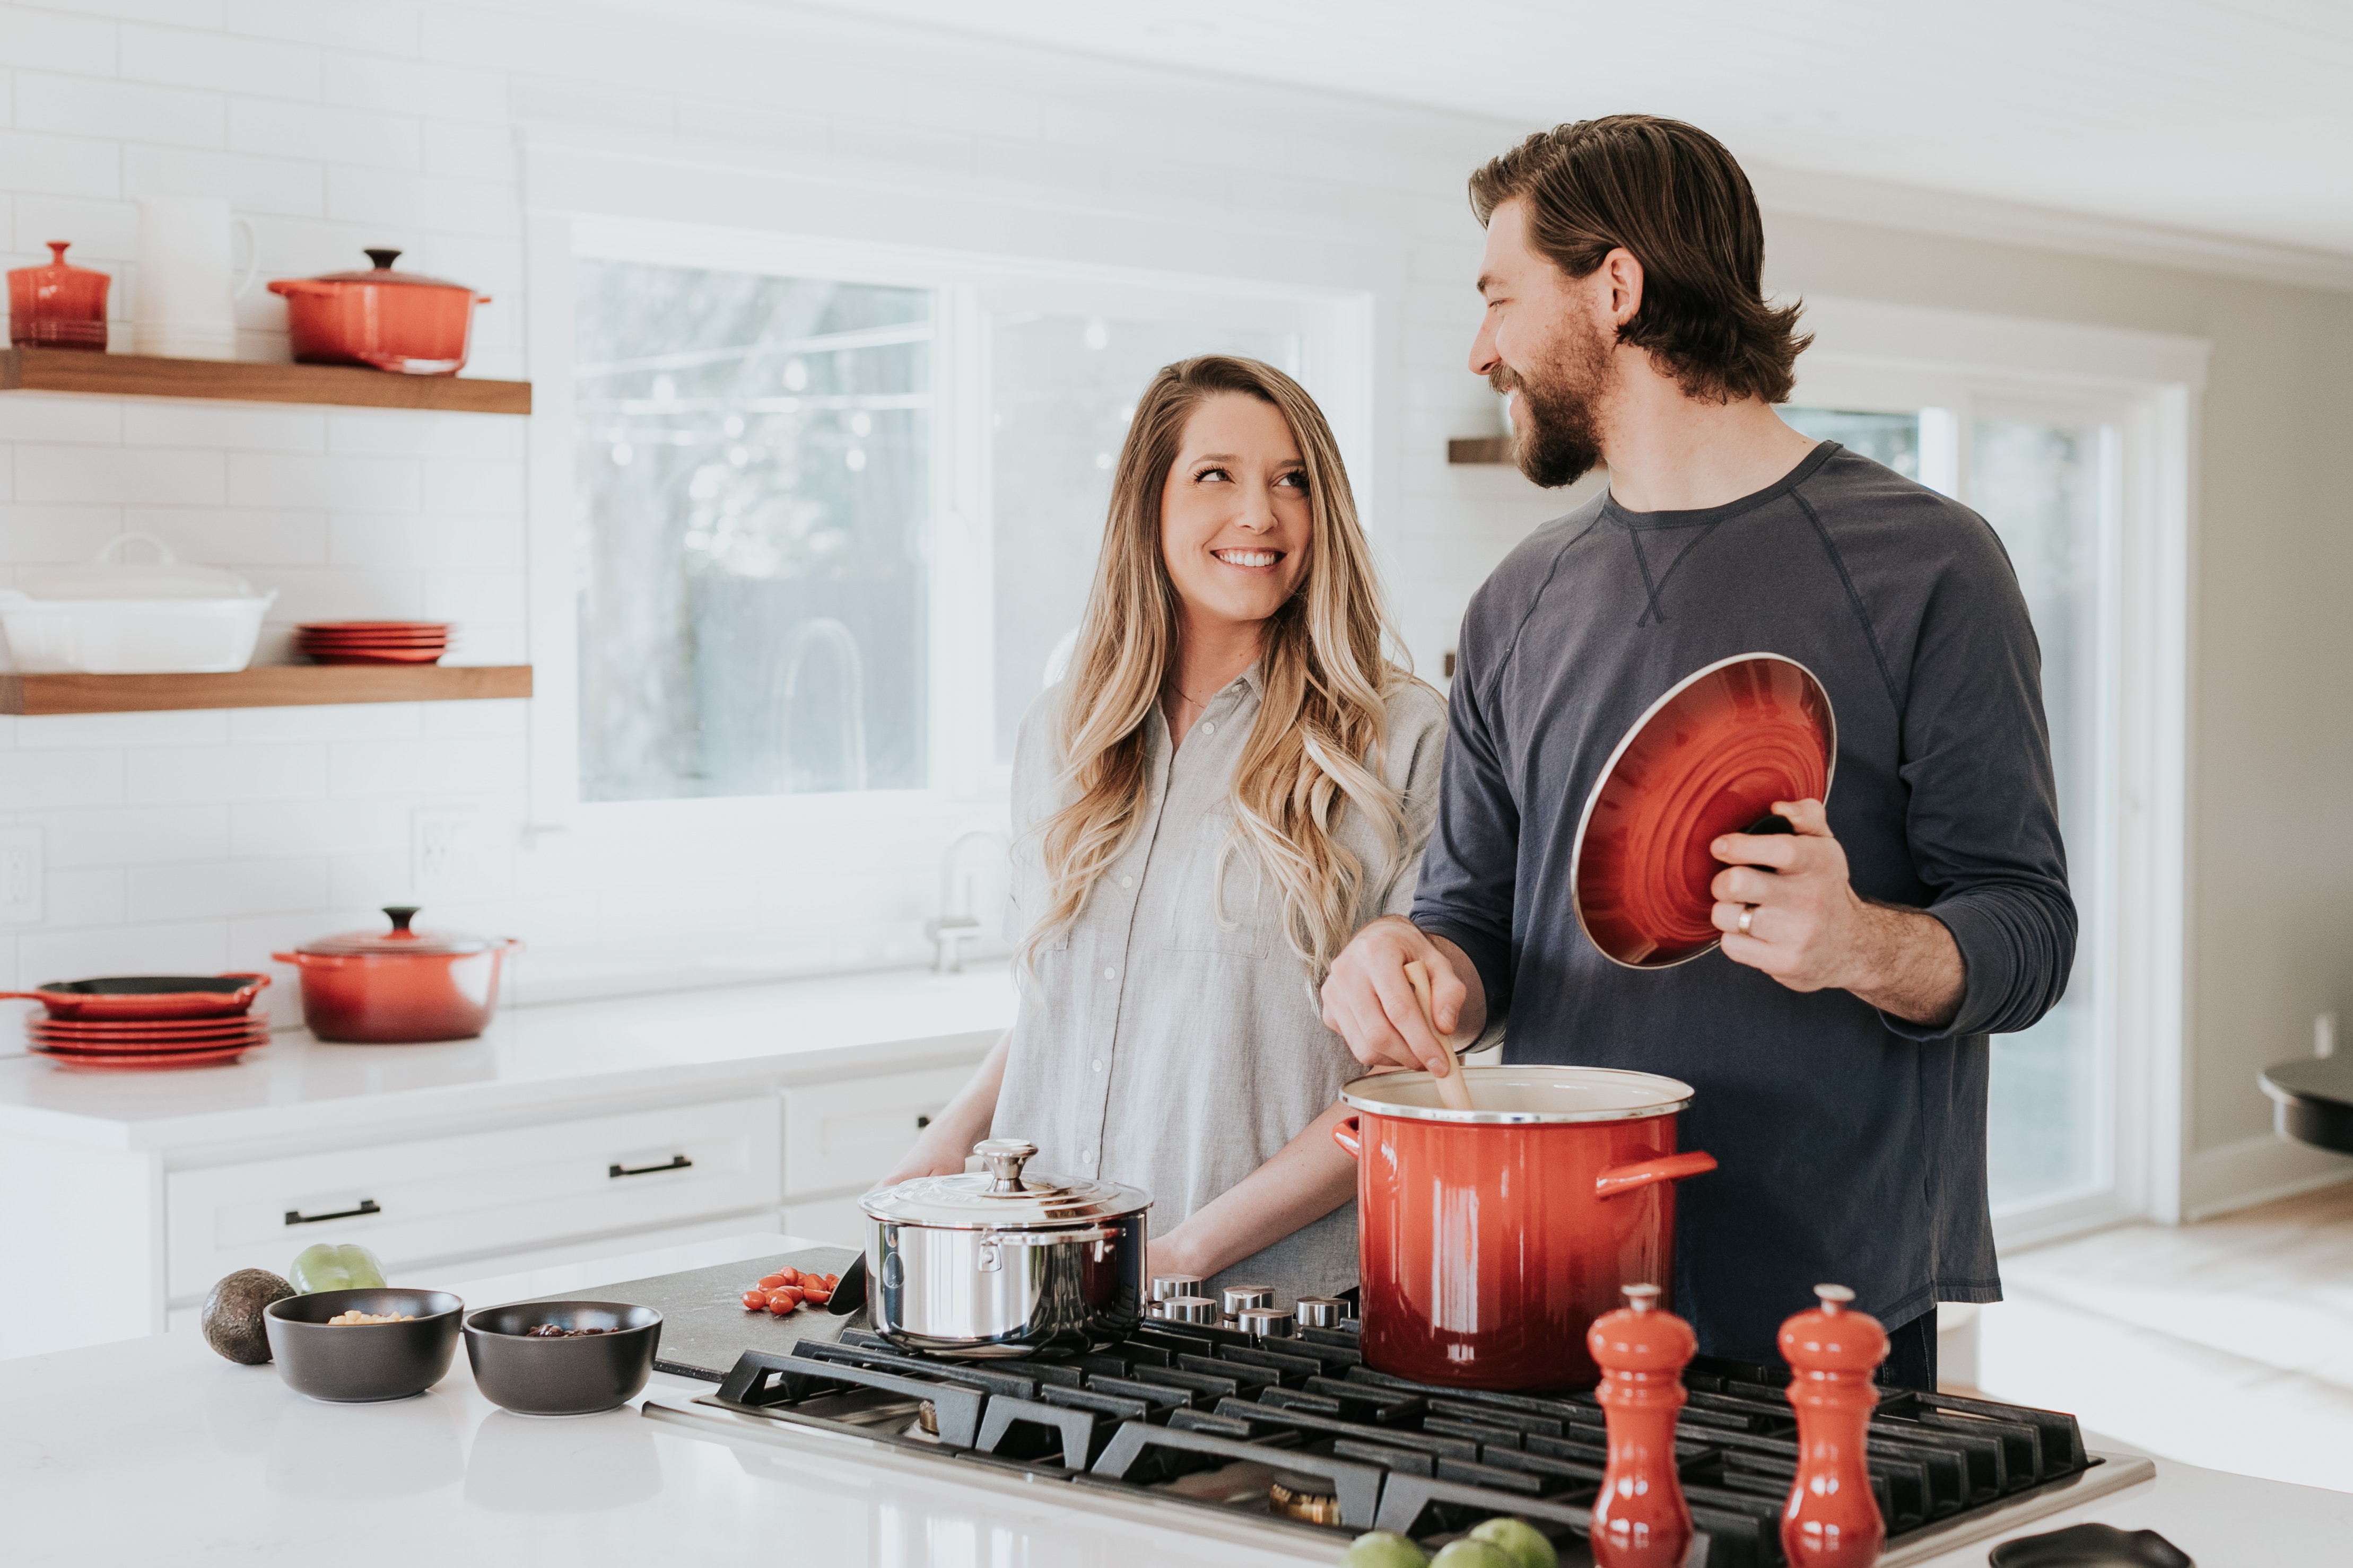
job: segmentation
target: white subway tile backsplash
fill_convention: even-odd
[[[252,37],[224,35],[216,29],[127,24],[119,27],[119,75],[125,79],[296,100],[316,100],[321,96],[322,63],[318,49]]]
[[[24,443],[16,447],[16,499],[25,502],[216,504],[227,499],[227,459],[219,450],[165,450]]]
[[[218,148],[227,145],[227,102],[219,93],[148,85],[100,77],[20,69],[16,76],[16,124],[18,129],[188,147]]]
[[[368,855],[337,856],[331,862],[331,893],[326,908],[381,908],[384,904],[408,898],[412,891],[413,865],[410,857],[404,853],[382,853]]]
[[[367,167],[332,166],[328,176],[328,216],[343,222],[389,224],[479,236],[511,237],[521,231],[513,184],[485,180],[447,178]],[[410,263],[422,270],[427,258],[417,255]]]
[[[429,571],[424,575],[424,614],[430,618],[451,621],[462,627],[502,624],[520,626],[525,619],[528,602],[527,582],[522,573],[496,573],[478,570],[463,571]]]
[[[328,416],[327,444],[332,452],[487,460],[504,459],[520,464],[524,456],[526,433],[522,421],[427,411],[373,409],[331,411]],[[483,286],[471,269],[464,277],[478,289]],[[441,241],[436,249],[446,256],[451,242]]]
[[[230,737],[240,744],[414,738],[423,732],[418,714],[425,705],[411,703],[380,703],[230,710],[225,713]]]
[[[54,135],[16,131],[0,131],[0,168],[10,186],[16,190],[72,196],[110,196],[121,194],[121,150],[116,142],[98,138]]]
[[[227,26],[232,32],[393,55],[415,55],[418,47],[420,6],[406,0],[368,0],[364,4],[323,4],[319,0],[227,0]]]
[[[270,610],[270,624],[290,626],[311,621],[362,619],[416,618],[424,615],[424,590],[421,574],[405,571],[312,569],[255,565],[244,574],[259,586],[278,591],[280,596]]]
[[[115,445],[122,439],[124,405],[117,400],[16,392],[0,399],[0,440],[79,443]],[[5,552],[15,554],[12,542]]]
[[[329,102],[355,109],[383,110],[427,117],[427,136],[434,121],[477,121],[496,126],[498,135],[507,136],[505,78],[496,70],[394,57],[376,52],[334,51],[325,57],[325,97]]]
[[[125,798],[125,753],[115,750],[69,750],[43,751],[19,750],[0,753],[0,799],[9,809],[22,811],[58,806],[105,805],[120,803]]]
[[[215,801],[227,803],[314,798],[326,791],[327,752],[318,745],[233,745],[141,750],[129,752],[126,794],[132,804]]]
[[[522,465],[512,461],[471,462],[435,458],[427,461],[424,469],[424,505],[428,509],[450,512],[520,514],[526,503],[525,475]]]
[[[135,144],[121,149],[121,194],[128,198],[173,195],[216,196],[227,200],[235,212],[258,219],[267,215],[316,218],[324,214],[324,173],[319,163],[294,159],[259,157],[225,152]],[[283,307],[257,282],[252,294],[240,303],[240,316],[267,310],[282,330]],[[283,258],[273,254],[266,236],[261,236],[262,278],[285,274],[290,268]],[[241,268],[247,256],[240,238],[234,258]]]
[[[372,799],[313,800],[240,804],[230,806],[230,852],[237,857],[334,855],[353,853],[406,851],[409,835],[407,802]]]
[[[39,976],[35,984],[111,974],[210,974],[224,972],[229,965],[228,927],[223,920],[206,920],[152,925],[125,925],[79,931],[49,931],[18,937],[18,966],[24,973]]]
[[[23,748],[149,747],[217,744],[228,739],[227,713],[216,709],[171,711],[37,715],[17,719],[15,744]]]
[[[443,569],[480,567],[514,574],[524,565],[526,530],[521,516],[500,518],[428,515],[391,517],[375,514],[336,514],[329,523],[329,560],[337,566],[387,566]]]
[[[129,202],[26,193],[16,194],[12,202],[12,248],[26,260],[48,260],[47,243],[61,238],[73,243],[68,259],[74,264],[120,273],[115,264],[132,261],[137,254],[138,209]],[[110,297],[110,317],[121,320],[120,300]]]
[[[422,132],[420,117],[268,99],[241,97],[229,100],[227,138],[228,148],[240,153],[321,159],[328,163],[332,174],[338,166],[354,164],[368,168],[417,170],[422,163]]]
[[[432,119],[425,123],[424,167],[427,174],[471,180],[512,182],[517,176],[517,146],[513,131],[503,123],[480,123],[453,119]],[[503,106],[504,93],[501,88],[497,100]]]
[[[50,867],[59,868],[98,866],[128,866],[218,858],[228,853],[229,821],[227,808],[216,805],[169,805],[24,812],[18,815],[18,825],[41,827],[45,835],[45,858]]]
[[[132,445],[315,452],[326,449],[326,416],[324,411],[231,403],[158,400],[126,400],[123,407],[122,439]]]
[[[327,907],[332,903],[330,862],[322,857],[236,859],[130,868],[127,878],[128,919],[145,921],[248,915]]]
[[[420,464],[412,460],[338,456],[286,456],[239,452],[227,457],[227,500],[240,506],[323,508],[366,511],[414,511],[421,502]]]
[[[0,11],[0,59],[16,68],[20,75],[37,70],[76,72],[92,76],[110,75],[115,68],[116,31],[112,24],[60,12],[11,6]]]
[[[218,566],[301,566],[324,564],[328,559],[329,521],[325,512],[301,510],[154,508],[133,506],[123,509],[123,528],[151,532],[164,540],[181,560]]]
[[[527,784],[527,744],[522,736],[468,736],[426,740],[341,742],[330,746],[330,795],[343,798],[394,796],[431,798],[457,793],[471,797],[510,795],[519,800]]]
[[[126,920],[126,871],[118,868],[91,868],[47,871],[44,879],[43,927],[62,929],[114,925]]]
[[[429,737],[485,736],[525,736],[529,731],[531,705],[527,700],[510,699],[423,705],[416,710],[422,716],[421,732]]]

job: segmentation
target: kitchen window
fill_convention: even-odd
[[[1322,391],[1345,447],[1361,448],[1368,392],[1337,374],[1362,358],[1362,302],[1300,289],[585,221],[575,228],[568,304],[573,690],[543,685],[573,715],[567,732],[539,753],[570,777],[541,777],[541,814],[565,820],[575,807],[668,808],[857,800],[860,815],[1002,796],[1020,716],[1067,658],[1093,571],[1114,462],[1137,399],[1159,365],[1207,351],[1261,357]]]

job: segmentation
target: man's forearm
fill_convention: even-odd
[[[1966,969],[1957,945],[1943,922],[1922,911],[1862,900],[1859,937],[1859,973],[1845,988],[1873,1007],[1911,1023],[1936,1028],[1956,1018],[1965,992]]]

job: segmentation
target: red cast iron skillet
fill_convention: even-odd
[[[120,976],[45,984],[27,992],[0,992],[0,998],[41,1001],[52,1019],[72,1021],[162,1020],[228,1016],[244,1013],[271,980],[267,974],[237,973],[215,976]]]

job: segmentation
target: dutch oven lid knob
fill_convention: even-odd
[[[392,269],[394,263],[402,253],[399,249],[369,247],[364,250],[371,260],[375,269],[387,271]]]
[[[1021,1139],[1004,1138],[986,1140],[975,1145],[974,1151],[986,1164],[992,1178],[988,1191],[993,1194],[1018,1194],[1026,1191],[1022,1179],[1023,1166],[1039,1152],[1036,1143]]]
[[[385,906],[383,911],[392,922],[394,933],[400,935],[412,935],[411,923],[421,906]]]

